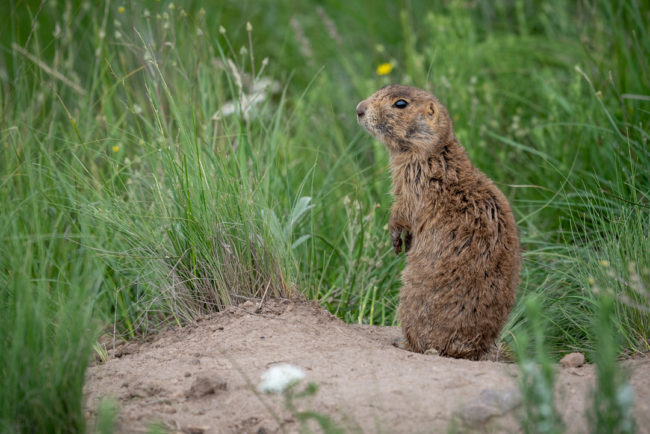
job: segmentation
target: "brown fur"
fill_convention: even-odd
[[[416,352],[435,351],[442,355],[460,358],[477,359],[487,351],[498,336],[514,304],[520,268],[520,249],[515,220],[508,202],[502,192],[480,171],[472,165],[465,151],[455,136],[451,120],[446,108],[430,93],[413,87],[391,85],[381,89],[357,106],[358,122],[375,137],[385,143],[390,153],[395,201],[389,222],[389,229],[395,252],[401,253],[403,233],[407,264],[402,275],[403,284],[398,313],[408,349]],[[402,98],[409,104],[404,109],[393,105]]]

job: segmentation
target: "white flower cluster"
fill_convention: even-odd
[[[259,386],[260,390],[267,393],[273,393],[280,394],[288,387],[300,381],[305,378],[305,373],[300,367],[289,364],[281,364],[270,367],[262,376],[262,381]]]

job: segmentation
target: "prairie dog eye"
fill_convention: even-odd
[[[400,99],[393,104],[393,107],[401,109],[405,108],[408,104],[408,102],[402,99]]]

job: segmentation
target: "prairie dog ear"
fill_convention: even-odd
[[[431,119],[433,119],[436,111],[435,108],[435,104],[432,102],[430,102],[427,109],[427,116]]]
[[[437,125],[438,115],[434,102],[430,102],[427,106],[426,111],[425,120],[431,129],[436,130]]]

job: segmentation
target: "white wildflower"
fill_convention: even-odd
[[[281,90],[281,86],[279,82],[273,80],[266,77],[259,78],[261,79],[256,80],[252,87],[253,94],[266,93],[271,93],[275,94]]]
[[[259,386],[260,390],[267,393],[273,393],[280,394],[288,387],[300,381],[305,378],[305,373],[300,367],[289,364],[281,364],[270,367],[262,376],[262,381]]]
[[[229,116],[235,113],[237,109],[237,107],[235,103],[231,101],[227,101],[229,102],[224,103],[219,111],[218,111],[213,115],[213,119],[216,120],[220,118],[222,116]]]
[[[240,75],[237,67],[231,59],[227,59],[227,65],[230,70],[236,86],[240,92],[243,86],[241,75]]]
[[[281,86],[279,82],[263,77],[253,82],[248,92],[244,90],[244,85],[242,77],[237,67],[232,60],[227,59],[226,64],[237,87],[239,92],[238,98],[234,100],[228,101],[222,104],[221,108],[212,116],[213,120],[220,119],[235,114],[239,114],[247,121],[257,115],[256,107],[268,100],[269,95],[277,93],[281,90]]]

